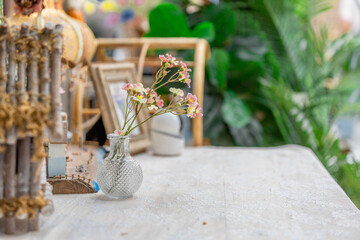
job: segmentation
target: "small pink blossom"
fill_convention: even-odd
[[[164,106],[164,102],[160,97],[159,95],[157,98],[156,96],[156,102],[158,107],[161,108]]]
[[[150,94],[150,96],[156,98],[158,96],[156,92],[154,91],[153,90]]]
[[[163,62],[167,62],[167,58],[163,55],[159,55],[159,59]]]
[[[181,61],[180,60],[181,70],[182,71],[191,72],[192,70],[188,68],[187,69],[187,65]]]
[[[151,97],[152,98],[148,98],[147,100],[147,104],[151,105],[152,104],[155,102],[155,99]]]
[[[197,116],[201,117],[203,116],[202,111],[202,109],[198,103],[197,103],[193,105],[189,105],[189,107],[187,109],[187,116],[191,118],[195,118]]]
[[[180,97],[184,96],[184,94],[183,90],[182,90],[178,88],[171,88],[168,90],[174,94],[174,96],[182,96]]]
[[[127,91],[132,95],[139,93],[146,93],[146,89],[144,89],[143,84],[139,83],[133,84],[127,83],[129,84],[125,84],[122,88],[122,89]]]
[[[122,89],[128,91],[126,90],[130,89],[132,84],[128,83],[126,84],[122,87]]]
[[[194,95],[190,93],[188,93],[185,99],[186,103],[187,101],[189,105],[193,105],[193,104],[197,103],[197,97]]]
[[[190,89],[190,87],[191,79],[189,78],[185,78],[185,82]]]
[[[120,136],[125,136],[126,131],[124,130],[115,130],[114,133]]]
[[[191,81],[189,72],[191,72],[191,69],[187,68],[187,65],[181,61],[180,62],[181,68],[180,66],[179,74],[178,78],[180,82],[183,82],[187,84],[190,89],[190,85]]]
[[[173,57],[169,54],[165,54],[167,55],[159,55],[159,58],[161,61],[162,66],[164,64],[166,68],[171,68],[175,65],[178,65],[178,61],[175,60],[177,59]]]
[[[147,98],[145,98],[144,94],[140,93],[135,94],[137,95],[132,96],[132,99],[136,102],[143,104],[147,102]]]
[[[147,108],[150,110],[156,110],[159,108],[155,105],[151,105]]]
[[[137,84],[133,84],[133,87],[134,91],[139,92],[145,92],[145,90],[142,83],[135,83]]]

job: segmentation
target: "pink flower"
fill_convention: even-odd
[[[122,89],[128,91],[126,90],[130,89],[132,84],[128,83],[126,84],[122,87]]]
[[[167,62],[167,58],[163,55],[159,55],[159,59],[163,62]]]
[[[189,72],[191,72],[191,69],[187,68],[186,64],[181,61],[180,62],[181,67],[179,71],[179,75],[178,77],[179,81],[187,84],[190,89],[190,85],[191,81]]]
[[[191,72],[192,70],[188,68],[187,69],[187,65],[181,61],[180,60],[181,70],[182,71]]]
[[[195,105],[193,104],[197,103],[197,97],[194,95],[190,93],[188,93],[185,99],[186,103],[187,101],[189,105]]]
[[[147,102],[148,99],[145,98],[144,94],[140,93],[138,93],[134,96],[132,96],[132,99],[136,102],[143,104]]]
[[[197,101],[197,97],[194,95],[190,93],[188,93],[185,99],[185,104],[189,106],[188,107],[186,110],[188,118],[189,117],[194,118],[197,116],[203,117],[201,116],[203,116],[202,112],[202,108],[201,108],[199,103]]]
[[[156,92],[154,91],[153,90],[150,94],[150,96],[156,98],[158,96]]]
[[[147,104],[151,105],[155,103],[156,102],[156,98],[158,97],[157,93],[153,90],[150,90],[150,89],[146,91],[147,99]],[[149,95],[149,91],[151,91],[150,93]]]
[[[157,98],[156,96],[156,103],[159,108],[162,108],[164,106],[164,102],[160,97],[159,95]]]
[[[145,92],[145,90],[142,83],[135,83],[137,84],[133,84],[133,90],[136,92]]]
[[[126,131],[124,130],[115,130],[114,133],[120,136],[125,136]]]
[[[151,105],[152,104],[155,102],[155,99],[151,97],[147,99],[147,104]]]
[[[193,105],[189,105],[189,107],[187,109],[187,116],[191,118],[195,118],[196,116],[203,117],[202,109],[198,103],[196,102],[197,103]]]
[[[127,94],[133,95],[138,93],[142,94],[146,93],[146,89],[144,89],[143,85],[140,83],[133,84],[127,83],[129,84],[125,84],[122,88],[122,89],[127,91],[129,93]]]
[[[183,90],[182,90],[178,88],[171,88],[168,90],[174,94],[174,96],[182,96],[180,97],[184,96],[184,94]]]
[[[159,55],[159,58],[161,61],[162,66],[164,63],[166,68],[171,68],[175,65],[178,65],[178,61],[174,61],[177,59],[173,57],[169,54],[164,54],[166,55]]]
[[[191,79],[189,78],[185,78],[185,82],[190,89],[190,87]]]
[[[156,110],[159,108],[155,105],[151,105],[147,108],[150,110]]]

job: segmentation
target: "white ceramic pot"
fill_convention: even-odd
[[[168,113],[161,115],[153,118],[152,123],[151,139],[152,145],[152,149],[153,153],[157,155],[172,156],[180,155],[183,151],[185,146],[185,140],[183,134],[181,133],[182,127],[181,121],[179,116]]]

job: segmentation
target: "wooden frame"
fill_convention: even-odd
[[[121,101],[117,103],[115,98],[121,95],[114,93],[114,88],[121,87],[121,84],[130,83],[134,83],[136,75],[135,65],[131,63],[100,63],[90,65],[90,72],[99,104],[105,129],[107,134],[113,133],[115,129],[121,129],[121,118],[122,110],[120,104]],[[131,141],[131,153],[136,153],[144,151],[149,144],[148,126],[146,122],[140,126],[138,132],[133,135]],[[148,113],[145,111],[141,111],[138,117],[138,121],[140,122],[144,120],[148,117]]]
[[[106,49],[127,48],[136,48],[141,49],[139,58],[124,59],[124,62],[132,62],[138,65],[138,69],[137,82],[141,82],[144,66],[159,66],[159,61],[146,60],[146,57],[148,50],[163,49],[171,49],[175,50],[186,49],[194,49],[194,62],[185,62],[190,66],[194,66],[193,89],[195,95],[196,95],[201,106],[203,105],[205,70],[205,63],[210,57],[210,48],[208,43],[205,39],[191,38],[128,38],[122,39],[108,38],[101,38],[97,39],[97,47],[98,45],[96,56],[98,62],[114,62],[114,60],[106,56]],[[203,122],[202,118],[198,117],[193,120],[193,131],[194,145],[199,146],[203,145]]]

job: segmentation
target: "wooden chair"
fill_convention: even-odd
[[[73,143],[76,144],[82,143],[84,140],[83,132],[91,129],[95,124],[101,116],[100,108],[91,108],[90,105],[89,92],[89,88],[92,88],[92,84],[87,81],[78,80],[75,84],[74,101],[73,111],[72,112],[73,116],[72,120],[73,120],[72,126],[73,138]]]
[[[136,64],[138,68],[137,75],[137,81],[142,82],[144,67],[159,67],[159,59],[149,59],[147,56],[148,50],[164,49],[177,50],[194,49],[194,61],[185,62],[189,67],[193,67],[194,72],[193,79],[193,92],[198,98],[199,103],[203,106],[205,67],[206,62],[210,57],[210,48],[208,43],[205,39],[191,38],[127,38],[121,39],[109,38],[101,38],[97,40],[96,62],[115,62],[113,58],[107,56],[106,51],[108,49],[130,48],[135,49],[139,49],[140,53],[139,57],[131,57],[123,60],[120,62],[132,62]],[[84,115],[99,113],[99,109],[83,109],[83,90],[78,89],[75,99],[76,114],[74,117],[74,123],[73,123],[79,134],[83,131],[82,120]],[[198,117],[193,120],[193,134],[194,146],[199,146],[203,145],[203,119]],[[77,142],[82,138],[77,135]]]

